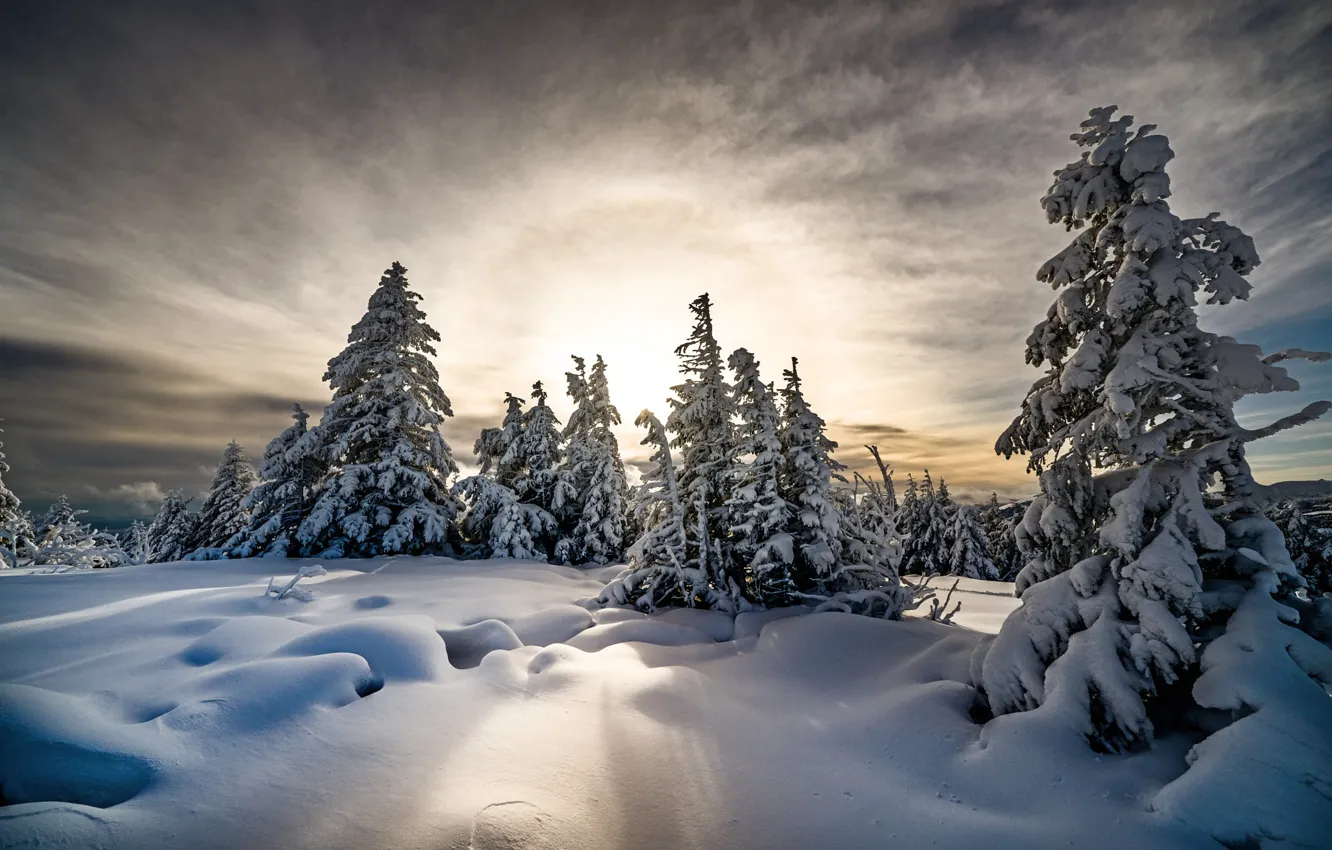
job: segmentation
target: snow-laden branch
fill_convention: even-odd
[[[265,596],[272,596],[279,601],[290,596],[304,602],[308,602],[314,600],[314,592],[306,588],[298,588],[297,583],[303,578],[309,578],[325,575],[326,571],[320,564],[309,564],[301,567],[297,573],[285,586],[275,589],[274,584],[276,578],[270,578]]]
[[[1332,352],[1310,351],[1297,348],[1290,348],[1270,354],[1261,361],[1266,365],[1271,365],[1292,359],[1301,359],[1317,363],[1326,362],[1332,359]]]
[[[1263,428],[1254,430],[1238,429],[1237,438],[1243,442],[1247,442],[1271,436],[1277,433],[1315,421],[1332,408],[1332,402],[1326,401],[1320,401],[1312,403],[1299,412],[1282,418]]]

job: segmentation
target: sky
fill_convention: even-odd
[[[569,355],[605,356],[628,460],[646,457],[631,420],[645,406],[664,414],[677,371],[672,349],[690,333],[689,300],[709,291],[721,346],[750,348],[771,381],[798,355],[808,397],[851,467],[868,466],[864,443],[878,444],[900,480],[927,467],[963,497],[1020,496],[1036,490],[1022,460],[997,458],[992,447],[1040,371],[1023,363],[1024,339],[1054,298],[1034,271],[1071,237],[1045,221],[1039,202],[1053,171],[1079,155],[1068,137],[1090,108],[1113,103],[1171,138],[1174,212],[1188,218],[1216,211],[1254,236],[1262,259],[1250,301],[1202,311],[1206,327],[1273,349],[1332,346],[1332,5],[1324,3],[814,2],[262,2],[8,0],[0,8],[0,409],[11,489],[37,509],[62,492],[100,518],[150,514],[166,488],[205,489],[226,441],[237,438],[254,458],[285,425],[294,399],[317,413],[329,398],[320,378],[389,263],[401,260],[441,341],[437,366],[455,412],[444,434],[465,465],[479,428],[499,423],[505,391],[524,396],[542,379],[562,416]],[[1332,424],[1321,422],[1250,447],[1260,481],[1332,477]],[[1253,426],[1332,395],[1332,366],[1293,365],[1302,391],[1244,401],[1244,424]]]

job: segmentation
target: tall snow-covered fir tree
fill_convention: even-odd
[[[241,446],[233,439],[225,449],[210,486],[209,492],[197,513],[190,548],[204,557],[225,554],[221,550],[239,533],[249,526],[250,512],[245,503],[253,490],[258,479]]]
[[[761,380],[758,363],[750,352],[742,348],[729,355],[728,362],[734,374],[734,406],[740,418],[735,444],[737,463],[732,470],[731,494],[726,503],[730,518],[731,545],[736,558],[751,578],[751,585],[745,588],[750,599],[771,607],[798,603],[799,597],[792,573],[795,539],[790,532],[793,516],[792,508],[781,495],[780,474],[784,455],[780,437],[781,419],[771,387]]]
[[[429,360],[440,337],[417,304],[422,297],[409,289],[404,266],[395,262],[383,275],[363,317],[351,328],[346,349],[330,360],[324,377],[334,392],[318,427],[311,429],[302,441],[331,470],[319,485],[314,506],[298,528],[297,537],[305,553],[326,557],[449,552],[458,505],[447,480],[458,471],[452,454],[439,429],[445,417],[453,415],[450,401],[440,386],[438,372]]]
[[[794,516],[788,528],[794,540],[793,574],[799,587],[807,591],[826,589],[841,555],[841,513],[832,496],[832,480],[845,480],[838,473],[844,466],[831,457],[838,444],[826,436],[824,420],[810,408],[804,396],[796,358],[792,358],[791,369],[782,371],[785,382],[781,392],[783,403],[780,439],[783,457],[780,475],[781,495],[792,508]]]
[[[148,528],[148,559],[150,563],[174,561],[183,559],[190,551],[189,546],[194,537],[194,515],[188,512],[192,498],[184,496],[183,491],[177,489],[168,491],[155,518]]]
[[[292,414],[293,424],[268,443],[259,469],[258,482],[239,507],[250,514],[247,526],[231,538],[226,545],[231,557],[241,558],[254,556],[285,557],[296,554],[295,534],[308,507],[308,494],[322,474],[316,462],[306,451],[308,444],[302,440],[308,431],[308,415],[298,402]]]
[[[564,431],[567,450],[565,465],[573,492],[566,500],[567,513],[575,519],[557,554],[562,561],[574,563],[610,563],[623,559],[628,542],[628,484],[613,428],[621,422],[620,414],[611,401],[605,361],[598,354],[589,378],[586,374],[584,359],[575,356],[576,372],[566,373],[568,391],[576,406]]]
[[[1315,419],[1330,407],[1323,401],[1257,430],[1240,427],[1233,406],[1245,394],[1297,389],[1278,362],[1294,357],[1325,358],[1295,349],[1264,357],[1258,348],[1200,330],[1194,308],[1200,290],[1216,305],[1247,297],[1258,258],[1249,237],[1214,216],[1182,221],[1169,210],[1168,142],[1149,125],[1130,135],[1132,119],[1109,108],[1094,110],[1073,140],[1090,151],[1057,173],[1043,201],[1049,219],[1079,232],[1072,244],[1043,266],[1037,276],[1062,292],[1028,341],[1028,362],[1049,368],[1030,390],[1018,416],[996,445],[1005,456],[1025,452],[1042,485],[1017,534],[1028,561],[1016,580],[1022,603],[972,669],[995,714],[1032,710],[1105,750],[1126,750],[1151,739],[1162,692],[1183,690],[1222,727],[1192,750],[1189,770],[1158,793],[1153,807],[1237,843],[1259,835],[1306,837],[1315,844],[1328,800],[1309,789],[1332,784],[1332,708],[1316,679],[1332,675],[1332,651],[1289,625],[1299,615],[1279,601],[1301,583],[1276,526],[1262,514],[1262,496],[1244,459],[1247,442]],[[1233,779],[1237,764],[1263,778],[1264,796],[1284,800],[1279,808],[1268,807]],[[1217,487],[1215,508],[1202,496],[1211,484]]]
[[[736,610],[745,605],[743,565],[728,545],[730,533],[726,502],[730,494],[734,448],[732,391],[726,380],[722,353],[714,335],[710,297],[705,293],[689,304],[696,322],[688,339],[675,349],[685,380],[672,388],[674,395],[666,425],[673,435],[671,446],[681,451],[678,472],[679,499],[683,508],[688,560],[702,571],[715,591],[712,604],[725,610]]]
[[[630,603],[649,611],[665,606],[702,606],[717,607],[717,593],[710,585],[707,574],[689,556],[685,519],[686,513],[666,430],[658,418],[648,410],[643,410],[634,423],[648,431],[641,444],[652,446],[651,466],[644,474],[641,503],[643,535],[630,547],[629,568],[608,584],[599,597],[603,603],[616,604]]]
[[[972,506],[960,505],[954,508],[948,537],[951,542],[948,558],[948,574],[974,579],[993,580],[998,579],[998,571],[989,554],[988,543],[982,524],[980,509]]]

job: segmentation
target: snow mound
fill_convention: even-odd
[[[508,624],[523,644],[541,646],[565,642],[593,625],[593,618],[590,612],[584,608],[572,604],[552,606],[526,615],[507,619]]]
[[[267,655],[270,647],[284,643],[311,631],[309,626],[279,617],[251,616],[241,616],[223,622],[185,648],[179,655],[180,660],[192,666],[204,666],[223,661],[245,661],[257,659]]]
[[[342,651],[310,657],[276,658],[250,662],[228,670],[206,675],[185,686],[180,705],[154,719],[156,724],[178,732],[213,733],[222,730],[241,733],[259,731],[308,714],[317,708],[336,709],[350,704],[381,689],[384,683],[362,656]]]
[[[444,641],[450,663],[458,669],[470,669],[478,666],[488,653],[498,650],[510,650],[522,647],[523,643],[508,624],[496,619],[487,619],[469,626],[452,629],[442,629],[437,632]]]
[[[647,619],[648,615],[641,611],[630,608],[608,607],[592,612],[594,625],[604,625],[632,620],[640,620]]]
[[[738,640],[746,638],[758,637],[767,624],[783,619],[808,613],[812,609],[802,606],[787,607],[760,611],[744,612],[737,614],[733,626],[733,639]]]
[[[0,751],[0,847],[97,847],[120,850],[178,847],[279,847],[303,850],[381,847],[511,848],[792,850],[796,848],[977,847],[1012,850],[1068,841],[1099,850],[1216,850],[1205,830],[1151,812],[1145,804],[1180,774],[1191,741],[1162,740],[1140,756],[1097,757],[1076,735],[1058,736],[1018,715],[990,723],[987,740],[973,716],[967,664],[982,634],[917,620],[892,622],[844,614],[742,613],[726,641],[723,620],[684,612],[648,616],[624,608],[586,612],[569,602],[595,592],[587,572],[544,564],[407,558],[350,560],[322,580],[320,597],[306,605],[282,605],[260,597],[274,565],[261,559],[154,565],[82,575],[5,577],[1,603]]]
[[[541,850],[545,848],[555,849],[573,846],[558,834],[554,816],[535,805],[526,801],[517,800],[489,804],[475,815],[467,848],[471,850]]]
[[[108,808],[132,799],[151,782],[152,770],[147,760],[129,751],[129,738],[82,700],[35,687],[9,684],[0,686],[0,801],[8,806],[45,802],[72,803],[95,808]]]
[[[657,612],[652,617],[656,620],[694,628],[707,634],[716,642],[731,641],[735,631],[735,622],[732,616],[719,611],[693,608],[668,608]]]
[[[707,632],[688,626],[648,619],[644,620],[632,620],[592,627],[567,641],[567,645],[588,652],[596,652],[616,644],[635,642],[675,647],[701,643],[711,643],[715,641]]]
[[[422,615],[403,615],[395,617],[369,617],[315,630],[283,645],[275,654],[279,656],[296,657],[343,653],[361,656],[376,674],[386,680],[442,681],[452,669],[445,644],[438,633],[433,620]]]

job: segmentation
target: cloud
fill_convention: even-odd
[[[292,399],[222,384],[216,376],[198,373],[152,356],[108,352],[62,343],[0,340],[0,362],[7,364],[0,376],[0,410],[4,415],[10,466],[8,483],[20,497],[38,506],[61,494],[87,494],[104,502],[139,511],[168,488],[181,487],[193,493],[205,488],[228,440],[235,438],[248,448],[252,461],[260,455],[264,444],[288,425]],[[322,402],[305,398],[303,404],[318,412]]]
[[[90,485],[86,488],[94,501],[122,506],[137,515],[147,515],[156,511],[165,496],[164,492],[156,482],[142,481],[115,486],[106,492]]]
[[[458,413],[444,434],[464,459],[479,428],[498,422],[502,395],[542,378],[557,387],[570,352],[606,354],[615,399],[630,420],[642,406],[658,409],[677,373],[671,349],[689,333],[688,300],[711,290],[723,346],[753,349],[768,373],[798,354],[813,403],[851,447],[872,438],[904,469],[930,465],[961,485],[1010,491],[1026,487],[1021,461],[999,462],[990,448],[1038,372],[1023,364],[1023,340],[1053,298],[1033,273],[1069,236],[1045,223],[1038,201],[1053,169],[1077,156],[1067,137],[1089,107],[1114,102],[1172,137],[1174,208],[1187,216],[1217,210],[1252,233],[1264,258],[1252,303],[1205,311],[1206,322],[1230,334],[1273,325],[1299,332],[1278,344],[1314,347],[1332,323],[1323,282],[1332,269],[1325,200],[1332,181],[1332,7],[1275,3],[860,2],[763,4],[674,0],[658,3],[335,4],[284,2],[247,9],[230,4],[86,3],[76,16],[20,0],[21,26],[0,26],[0,109],[7,115],[0,204],[0,307],[7,337],[48,359],[63,351],[98,352],[68,368],[0,378],[0,414],[23,419],[34,454],[20,480],[33,491],[149,480],[180,487],[234,435],[256,451],[285,424],[287,398],[323,398],[319,375],[361,313],[381,268],[401,258],[441,335],[440,375]],[[904,432],[838,431],[840,423],[893,422]],[[642,454],[633,427],[619,430],[629,460]],[[1297,330],[1291,318],[1323,310],[1323,325]]]

